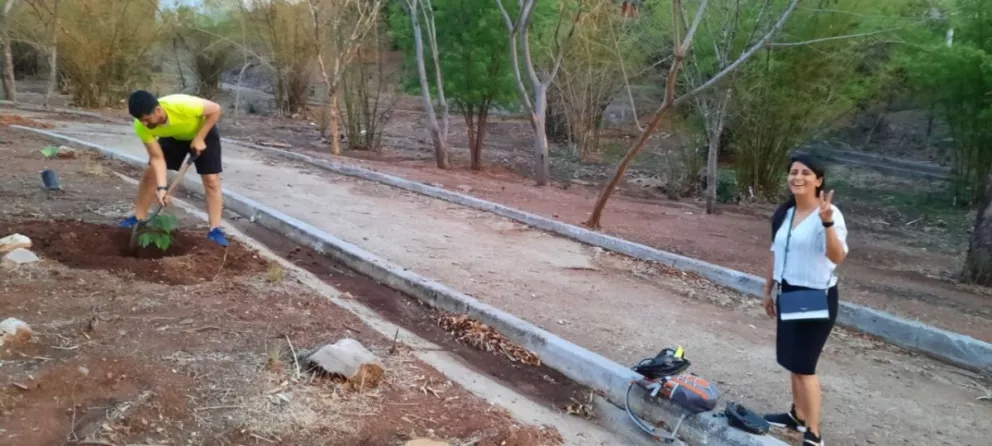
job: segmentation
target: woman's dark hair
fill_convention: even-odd
[[[816,190],[817,196],[823,190],[826,183],[825,176],[825,167],[818,159],[811,155],[805,154],[794,154],[791,157],[787,167],[787,171],[791,169],[792,164],[798,161],[810,168],[818,178],[824,178],[823,182]],[[772,239],[774,240],[775,235],[784,222],[785,216],[789,208],[796,206],[796,200],[794,195],[790,195],[788,199],[779,205],[772,216]]]

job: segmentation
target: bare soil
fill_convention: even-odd
[[[255,274],[265,271],[266,262],[257,255],[236,241],[225,250],[207,239],[203,233],[180,229],[174,233],[171,245],[164,251],[152,245],[145,247],[138,246],[132,251],[130,247],[131,230],[118,227],[79,221],[28,220],[10,224],[0,224],[0,234],[20,233],[32,239],[33,249],[46,257],[73,268],[106,270],[128,277],[140,277],[144,280],[179,285],[209,281],[222,272],[232,272],[238,274]],[[217,270],[206,269],[202,265],[219,265]]]
[[[589,390],[575,383],[559,372],[544,365],[535,366],[521,363],[518,359],[483,350],[459,342],[438,324],[445,313],[426,306],[423,302],[385,287],[366,277],[362,276],[333,260],[305,246],[288,245],[277,235],[263,228],[241,220],[234,223],[238,228],[282,257],[323,279],[327,283],[349,294],[391,322],[408,329],[425,339],[439,345],[463,358],[469,366],[480,372],[493,377],[537,401],[544,401],[559,409],[588,399]]]
[[[0,115],[0,125],[8,126],[11,125],[17,125],[40,128],[50,128],[54,127],[50,124],[45,123],[22,117],[22,116],[10,114]]]
[[[112,225],[128,211],[132,188],[107,172],[117,165],[85,156],[52,164],[37,152],[46,142],[0,128],[0,161],[6,173],[0,178],[0,228],[36,237],[34,249],[43,261],[1,272],[0,317],[16,317],[30,323],[35,333],[30,340],[0,347],[0,444],[24,446],[66,444],[268,444],[317,445],[331,438],[339,445],[398,445],[417,435],[490,446],[560,444],[560,436],[552,429],[522,425],[501,410],[465,390],[414,357],[404,345],[390,355],[393,344],[352,315],[327,301],[240,245],[233,244],[225,261],[220,248],[209,249],[198,241],[206,229],[196,220],[176,210],[183,229],[180,255],[158,259],[126,257],[120,246],[120,231]],[[297,367],[294,354],[344,337],[357,339],[381,358],[388,374],[377,388],[359,388]],[[41,189],[36,173],[45,166],[56,168],[67,190],[55,194]],[[204,280],[169,280],[184,275]],[[191,267],[164,266],[175,260]]]

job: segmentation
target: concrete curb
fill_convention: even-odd
[[[227,142],[253,148],[268,154],[310,164],[335,173],[377,182],[471,208],[489,212],[590,245],[616,252],[635,258],[657,262],[681,270],[695,273],[718,284],[758,298],[763,296],[764,279],[747,273],[672,253],[519,210],[445,189],[358,167],[279,149],[223,138]],[[876,336],[894,345],[926,354],[935,358],[970,370],[985,371],[992,369],[992,344],[964,335],[842,300],[838,317],[840,325]]]
[[[513,341],[536,353],[546,365],[559,371],[580,384],[602,392],[609,401],[623,409],[627,384],[641,376],[628,368],[499,309],[399,266],[294,218],[234,192],[224,191],[227,208],[300,244],[308,246],[343,263],[349,267],[392,288],[417,298],[432,306],[451,312],[464,313],[489,325]],[[686,418],[680,430],[680,438],[693,445],[786,446],[784,442],[770,436],[757,436],[729,427],[725,418],[713,411]],[[639,388],[632,398],[632,411],[650,422],[674,426],[684,411],[666,401],[652,402]],[[66,143],[98,151],[108,157],[142,169],[147,164],[145,160],[92,143],[44,130],[14,125],[10,127],[35,133]],[[196,178],[187,176],[182,187],[196,195],[203,196],[202,183]]]

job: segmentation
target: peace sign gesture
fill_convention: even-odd
[[[826,224],[833,222],[833,213],[832,200],[835,192],[832,190],[827,193],[821,190],[819,194],[819,199],[820,203],[819,208],[819,215],[822,222]]]

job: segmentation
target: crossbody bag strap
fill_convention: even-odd
[[[783,260],[782,275],[781,279],[784,281],[784,276],[786,269],[789,247],[790,242],[791,238],[791,234],[793,230],[793,226],[796,213],[796,209],[794,206],[791,210],[792,213],[788,223],[788,228],[786,241],[784,251]]]

